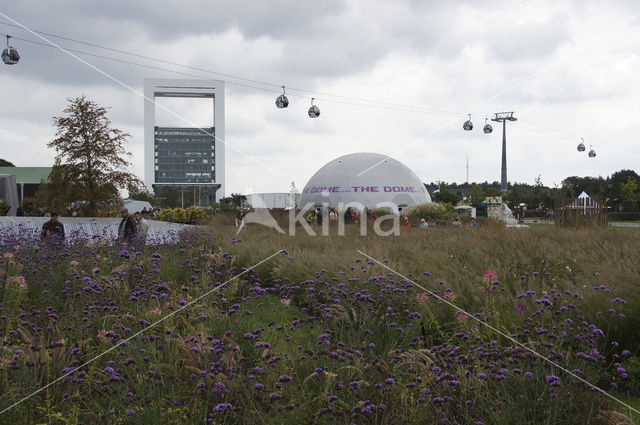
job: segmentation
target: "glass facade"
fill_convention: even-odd
[[[205,128],[190,128],[162,127],[154,126],[154,156],[155,182],[160,184],[164,183],[175,184],[203,183],[212,184],[215,180],[215,127]]]

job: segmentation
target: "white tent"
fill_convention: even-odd
[[[590,198],[590,197],[584,190],[578,197],[578,199],[585,199]]]
[[[129,200],[124,200],[123,202],[124,208],[127,208],[130,214],[132,214],[136,212],[141,212],[146,206],[147,210],[148,210],[152,209],[152,205],[148,202],[147,201]]]
[[[16,181],[16,176],[9,174],[0,174],[0,199],[4,200],[10,204],[10,209],[6,215],[9,216],[15,216],[18,205],[19,206],[17,190]]]

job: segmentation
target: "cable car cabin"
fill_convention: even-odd
[[[578,143],[577,150],[580,152],[584,152],[586,149],[585,145],[582,143],[580,143],[579,145]]]
[[[472,120],[467,120],[463,125],[463,129],[466,131],[471,131],[473,129],[473,125],[471,121]]]
[[[317,106],[313,105],[309,108],[308,113],[309,117],[312,118],[316,118],[320,116],[320,110]]]
[[[275,102],[276,105],[278,109],[287,108],[289,104],[289,101],[286,95],[286,88],[285,86],[281,86],[283,90],[283,91],[282,95],[278,96]]]
[[[493,130],[492,126],[491,125],[487,123],[484,127],[483,130],[484,133],[487,134],[491,133]]]
[[[594,151],[593,149],[589,151],[588,156],[591,158],[596,157],[596,154],[595,149]]]
[[[18,63],[20,58],[20,56],[17,49],[14,48],[10,46],[6,46],[8,47],[3,50],[1,57],[3,62],[8,65],[13,65]]]
[[[275,102],[276,106],[281,109],[283,108],[287,108],[289,104],[289,101],[287,97],[283,94],[283,95],[278,96]]]
[[[308,111],[308,114],[310,118],[317,118],[320,114],[320,110],[317,106],[313,105],[313,100],[314,102],[315,98],[311,98],[311,105]]]

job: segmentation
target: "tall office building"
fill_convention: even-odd
[[[210,80],[163,79],[145,79],[145,184],[160,193],[170,186],[182,191],[189,204],[208,206],[224,197],[225,180],[224,117],[224,82]],[[158,97],[199,98],[211,98],[213,103],[213,127],[194,127],[187,122],[181,127],[165,127],[156,125],[156,104],[154,100]],[[184,115],[179,111],[170,111],[179,116]]]

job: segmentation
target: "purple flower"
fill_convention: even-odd
[[[135,414],[135,410],[131,409],[129,409],[126,411],[126,415],[128,416],[132,416],[131,415]]]
[[[214,411],[218,412],[231,409],[233,406],[232,404],[228,403],[220,403],[214,407]]]
[[[550,385],[551,386],[559,386],[561,385],[559,377],[558,377],[554,375],[549,375],[545,377],[545,379]]]
[[[282,398],[282,396],[278,393],[271,393],[269,396],[270,400],[274,401]]]
[[[279,383],[280,382],[290,382],[292,379],[292,377],[287,375],[283,375],[278,378]]]

